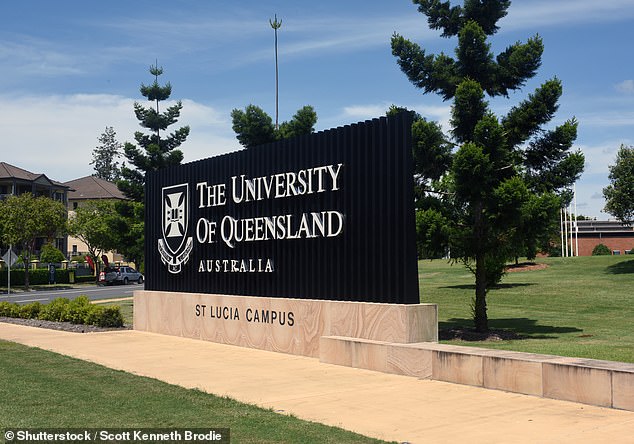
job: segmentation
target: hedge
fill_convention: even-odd
[[[34,270],[29,270],[29,285],[42,285],[49,284],[49,269],[36,269]],[[25,269],[11,269],[11,285],[13,286],[24,285]],[[55,274],[55,282],[59,284],[69,284],[69,269],[56,269]],[[0,271],[0,286],[7,286],[7,269]],[[93,276],[91,280],[95,280]]]

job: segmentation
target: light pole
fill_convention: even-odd
[[[278,87],[278,49],[277,30],[281,27],[282,23],[281,19],[278,21],[276,14],[274,20],[269,20],[270,26],[273,28],[275,36],[275,73],[276,83],[275,106],[276,110],[275,115],[275,126],[276,130],[279,129],[278,117],[279,113]]]

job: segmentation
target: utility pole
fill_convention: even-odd
[[[276,110],[275,115],[275,126],[276,130],[279,129],[279,118],[278,120],[279,112],[279,108],[278,69],[278,47],[277,30],[281,27],[282,23],[281,19],[278,21],[276,14],[274,20],[269,20],[270,25],[274,31],[275,37],[275,76],[276,82],[275,105]]]

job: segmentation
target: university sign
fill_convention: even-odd
[[[148,174],[146,178],[146,290],[287,298],[415,304],[419,302],[413,205],[411,145],[411,117],[401,114],[257,147]]]

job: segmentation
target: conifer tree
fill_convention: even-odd
[[[437,207],[443,212],[442,223],[446,223],[452,256],[463,263],[475,276],[475,296],[473,304],[473,318],[477,331],[488,331],[487,292],[501,280],[507,260],[516,254],[518,242],[536,241],[551,227],[561,200],[583,170],[584,158],[580,152],[570,152],[576,137],[577,123],[574,118],[553,129],[544,128],[556,114],[562,90],[561,82],[556,78],[547,81],[500,119],[491,111],[486,96],[507,98],[534,76],[541,63],[543,43],[539,36],[530,37],[526,43],[516,42],[494,57],[487,39],[496,34],[498,21],[506,15],[511,1],[499,0],[465,0],[463,5],[451,6],[450,1],[430,0],[413,0],[431,28],[441,31],[444,38],[458,38],[454,57],[443,53],[436,55],[428,54],[418,45],[397,34],[392,37],[392,51],[401,69],[412,83],[426,93],[437,93],[446,100],[453,100],[450,138],[457,146],[437,186],[439,194]],[[438,141],[431,140],[421,149],[430,153],[438,150]],[[522,226],[540,224],[541,229],[522,233]]]
[[[116,140],[116,133],[112,127],[106,127],[105,130],[98,139],[99,144],[93,151],[93,158],[90,164],[94,165],[95,175],[100,178],[112,182],[120,178],[120,168],[117,159],[121,156],[122,144]]]
[[[158,78],[163,72],[163,68],[153,64],[148,71],[154,76],[154,82],[149,85],[141,84],[140,93],[156,106],[146,108],[135,101],[134,108],[135,114],[142,127],[150,131],[149,135],[139,131],[135,133],[135,139],[138,146],[128,142],[124,144],[124,154],[135,170],[125,165],[121,168],[121,178],[117,183],[118,187],[126,196],[135,201],[142,203],[144,196],[145,173],[158,170],[181,163],[183,159],[183,152],[177,148],[187,139],[190,129],[187,125],[169,134],[166,133],[167,128],[178,121],[183,104],[179,101],[162,112],[160,110],[160,102],[167,100],[171,94],[172,88],[169,82],[162,86],[158,82]]]

